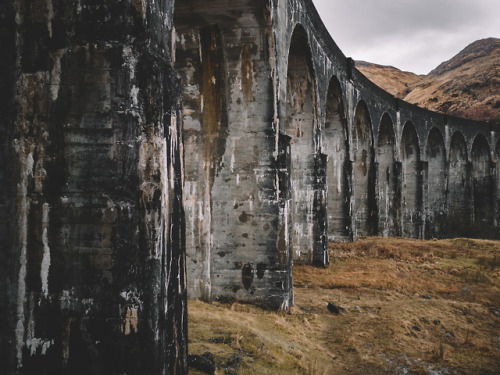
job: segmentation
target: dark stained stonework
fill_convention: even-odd
[[[0,326],[1,374],[186,374],[187,361],[184,216],[182,207],[181,104],[181,85],[171,66],[169,45],[173,4],[139,1],[101,1],[17,0],[0,7],[2,49],[0,91],[2,96],[0,115],[1,154],[0,177],[0,255],[1,321]]]
[[[186,298],[248,302],[286,311],[293,303],[293,262],[328,265],[328,240],[345,241],[366,235],[424,237],[465,236],[500,237],[498,227],[500,127],[446,116],[399,101],[367,80],[338,49],[309,0],[108,0],[10,0],[0,5],[0,302],[0,374],[182,374],[187,372]]]

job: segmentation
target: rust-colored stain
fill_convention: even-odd
[[[201,93],[203,97],[202,125],[202,129],[204,141],[200,146],[202,147],[206,164],[209,169],[209,189],[213,185],[213,181],[217,168],[224,153],[227,134],[226,91],[226,70],[224,60],[224,54],[222,36],[221,32],[217,26],[210,26],[200,30],[200,35],[202,55],[202,76]]]

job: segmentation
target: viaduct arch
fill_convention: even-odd
[[[232,97],[224,104],[228,116],[223,151],[215,178],[224,178],[225,194],[236,197],[230,205],[214,191],[208,197],[198,189],[197,207],[204,206],[210,198],[212,207],[220,207],[217,216],[211,208],[210,255],[200,266],[200,252],[187,247],[187,263],[195,274],[205,267],[211,268],[208,284],[221,283],[220,287],[203,297],[195,286],[187,289],[190,296],[208,299],[229,298],[269,304],[284,308],[293,302],[292,275],[284,276],[291,271],[294,262],[323,265],[328,262],[327,240],[343,241],[366,235],[401,236],[424,238],[454,235],[474,235],[481,222],[496,233],[497,207],[492,203],[496,198],[496,147],[500,133],[492,125],[459,119],[428,111],[395,98],[372,83],[356,69],[352,60],[344,56],[325,29],[310,0],[291,0],[286,2],[266,1],[249,3],[234,1],[229,9],[225,6],[202,7],[200,2],[177,2],[177,10],[187,9],[192,22],[176,22],[175,54],[182,80],[188,83],[184,95],[200,103],[200,95],[194,93],[196,73],[186,71],[190,61],[178,59],[188,50],[187,41],[194,41],[193,54],[198,53],[197,36],[204,27],[218,25],[228,77],[225,89]],[[191,210],[192,200],[186,198],[187,236],[197,237],[196,225],[208,225],[208,219],[197,210]],[[186,187],[201,180],[187,170],[192,159],[186,155]],[[193,112],[184,105],[184,130],[193,117]],[[234,238],[225,245],[227,238],[225,232],[232,221],[238,224],[229,231]],[[233,186],[234,178],[245,179],[244,186]],[[223,225],[213,225],[221,216],[227,218]],[[236,233],[244,233],[246,241],[236,240]],[[237,6],[238,18],[232,16]],[[240,142],[228,141],[237,137]],[[245,151],[252,144],[252,152]]]
[[[299,262],[323,265],[328,263],[328,240],[344,241],[365,235],[424,237],[498,234],[500,130],[497,126],[437,114],[394,98],[364,77],[330,37],[310,0],[180,0],[36,2],[41,7],[30,7],[28,0],[20,0],[0,6],[5,33],[0,36],[7,55],[0,62],[0,167],[0,350],[8,356],[0,371],[34,373],[40,368],[59,373],[138,372],[182,374],[186,372],[186,296],[208,300],[238,300],[286,310],[293,304],[293,263]],[[82,353],[68,360],[64,353]]]

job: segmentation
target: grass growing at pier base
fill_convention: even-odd
[[[295,292],[295,305],[288,314],[266,311],[249,305],[209,303],[189,301],[189,353],[194,354],[210,353],[216,365],[216,374],[486,374],[497,374],[500,368],[500,241],[458,239],[427,241],[371,237],[357,240],[353,243],[330,244],[331,265],[325,269],[305,266],[294,266]],[[341,309],[337,315],[327,309],[328,302]],[[202,373],[190,368],[190,374]]]

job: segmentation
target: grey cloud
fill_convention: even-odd
[[[429,71],[439,63],[449,58],[474,40],[490,36],[499,36],[500,2],[495,0],[329,0],[313,0],[323,20],[333,38],[346,55],[373,62],[393,65],[404,69],[422,73]],[[379,57],[378,61],[373,61],[372,56]]]
[[[468,24],[472,24],[476,18],[481,18],[484,13],[483,9],[476,7],[472,1],[437,0],[433,1],[385,0],[372,1],[354,0],[349,1],[343,0],[331,1],[317,0],[314,2],[322,5],[317,8],[326,10],[320,13],[324,22],[335,30],[344,29],[352,35],[351,39],[362,37],[368,39],[386,35],[409,35],[420,29],[445,30],[453,30]],[[323,6],[323,2],[328,4]]]

